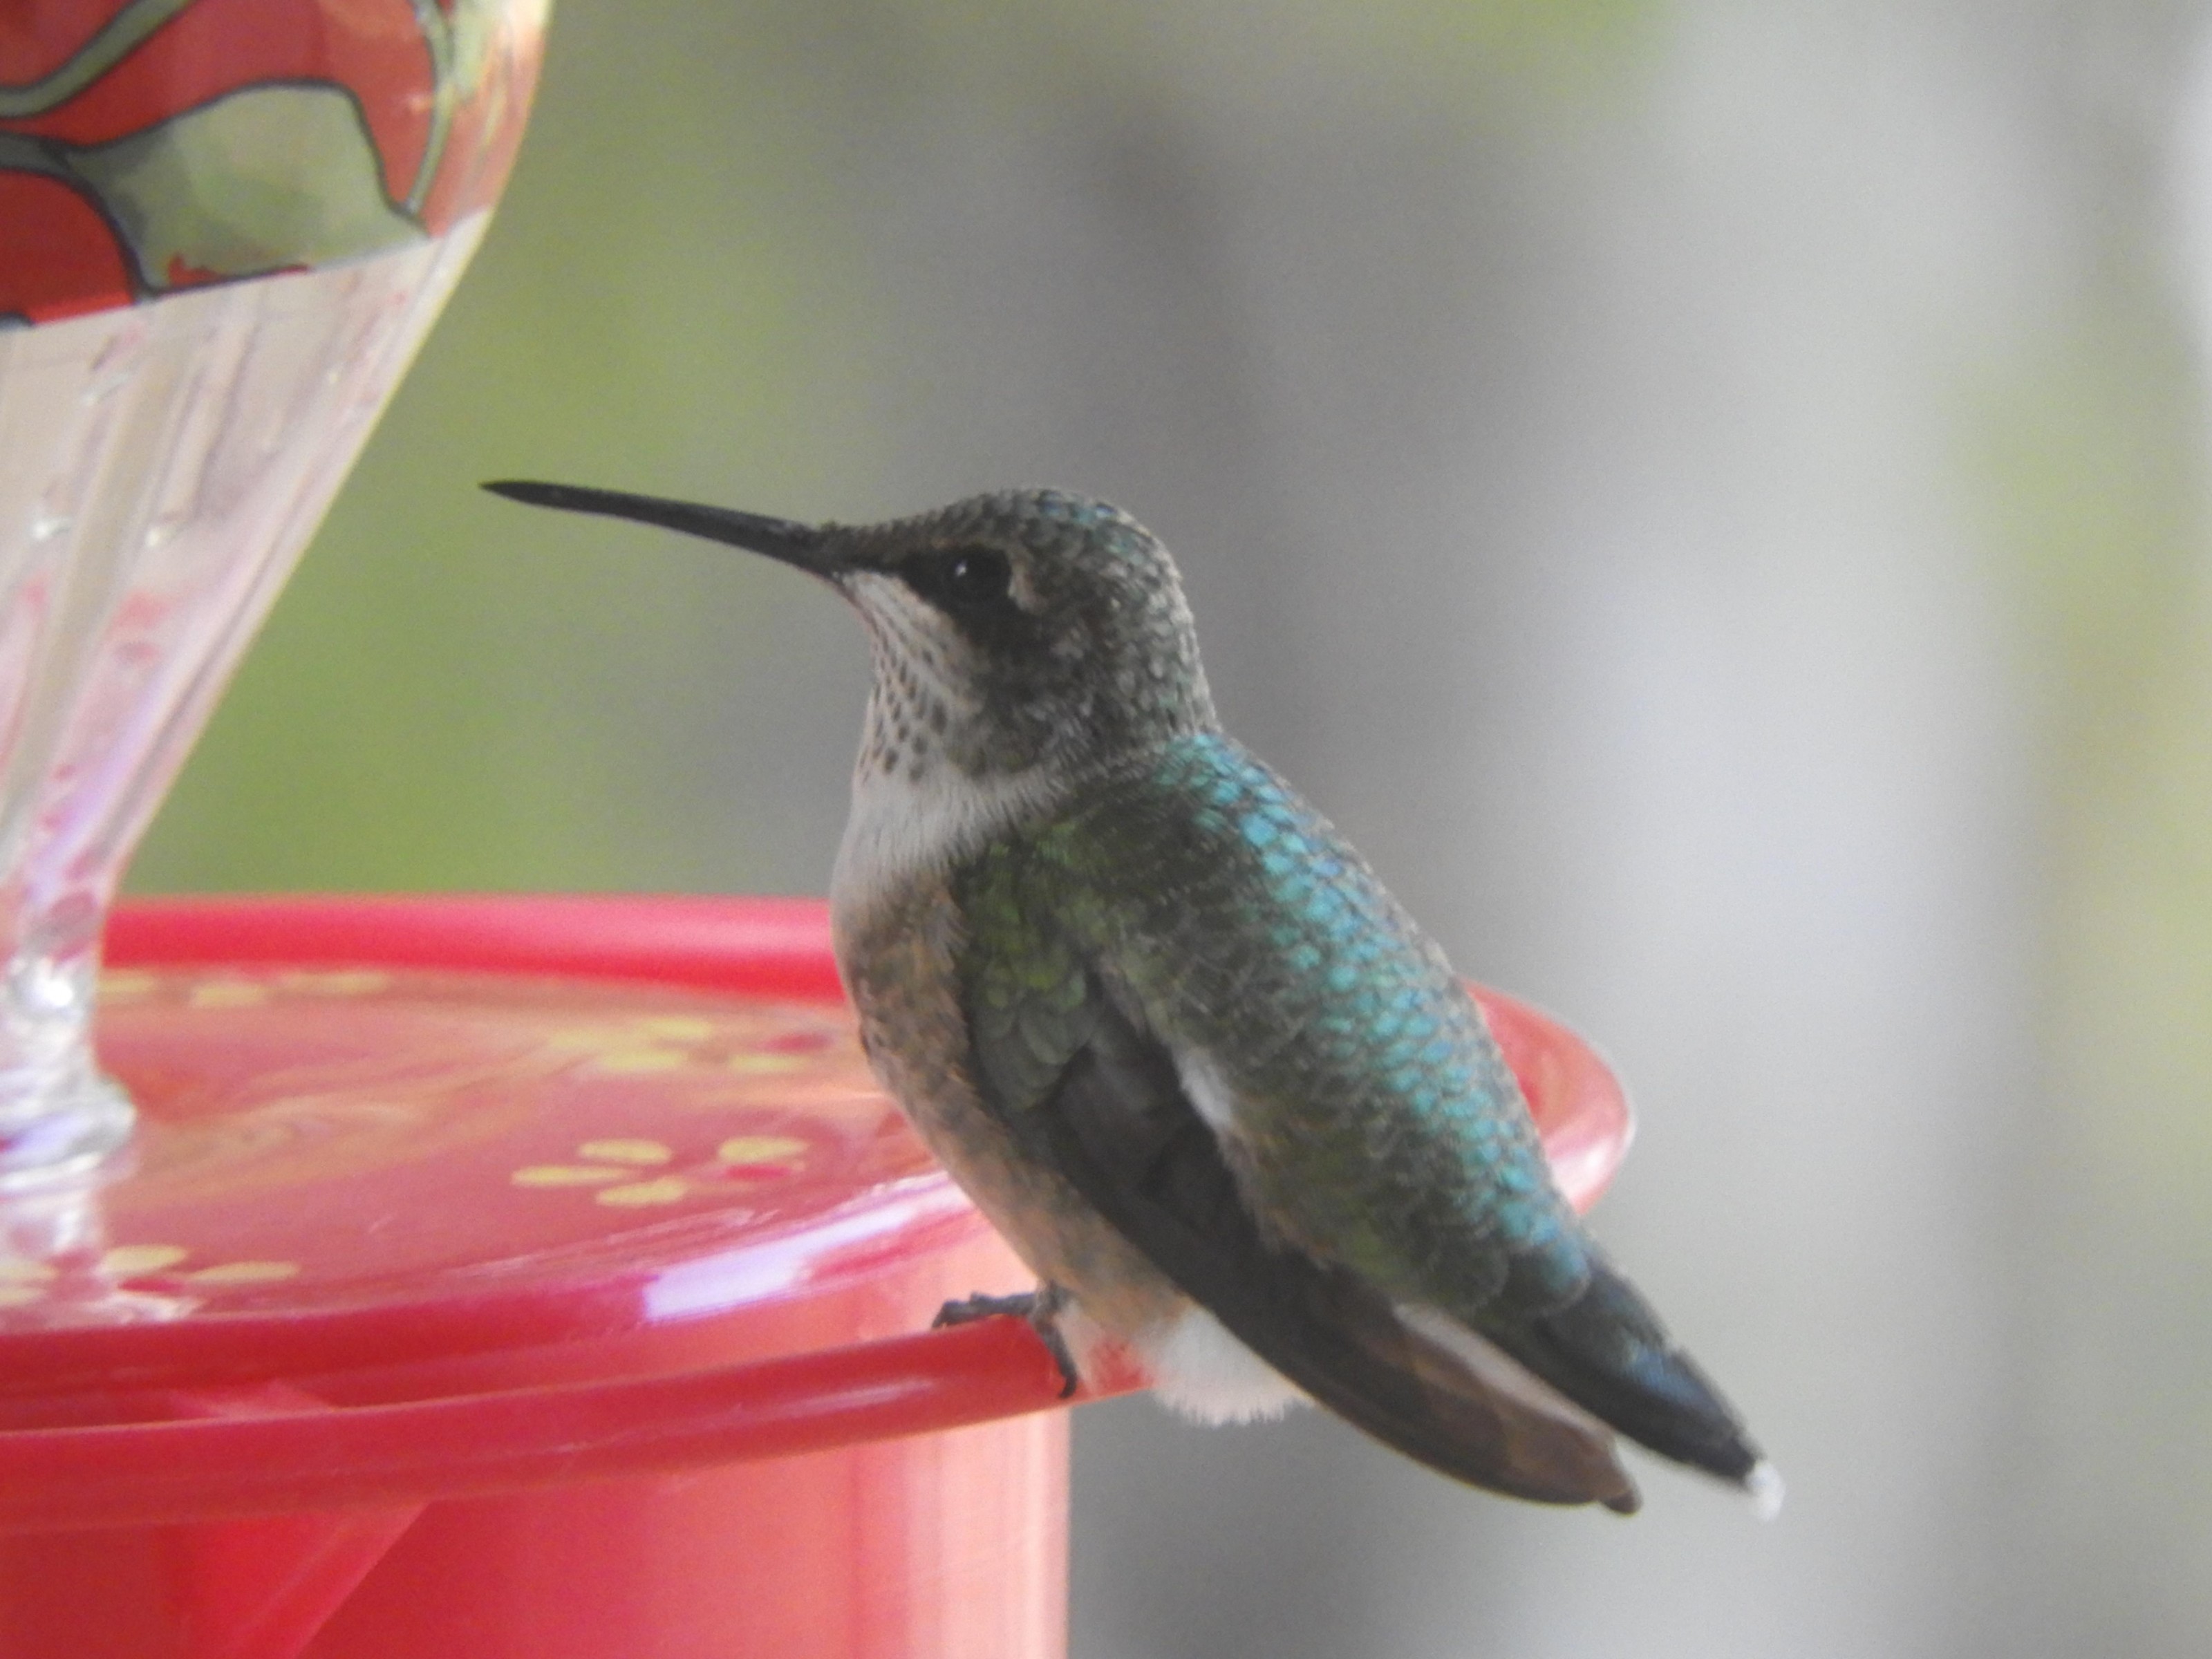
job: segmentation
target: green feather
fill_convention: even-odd
[[[1480,1322],[1486,1313],[1534,1313],[1571,1298],[1588,1278],[1583,1243],[1549,1177],[1516,1084],[1450,968],[1332,828],[1260,763],[1219,734],[1200,734],[1165,744],[1085,790],[1052,822],[1003,839],[955,873],[955,894],[970,934],[963,961],[976,1060],[1000,1100],[1016,1111],[1041,1099],[1095,1026],[1094,1000],[1105,996],[1177,1053],[1202,1053],[1235,1098],[1237,1156],[1264,1224],[1395,1293]]]

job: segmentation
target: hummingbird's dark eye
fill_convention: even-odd
[[[951,612],[975,612],[1003,605],[1008,599],[1012,570],[1007,556],[994,549],[978,546],[951,549],[923,554],[908,561],[902,573],[909,586],[922,598]]]

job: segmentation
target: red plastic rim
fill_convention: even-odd
[[[112,911],[106,933],[106,959],[118,968],[212,963],[340,967],[377,966],[651,981],[747,995],[835,1001],[843,995],[830,950],[827,906],[812,899],[609,895],[342,896],[162,897],[126,899]]]

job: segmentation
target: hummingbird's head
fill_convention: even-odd
[[[1052,489],[1022,490],[975,496],[922,515],[866,526],[811,526],[719,508],[562,485],[501,483],[486,488],[530,503],[634,519],[741,546],[810,572],[835,586],[860,610],[871,641],[875,681],[862,769],[921,775],[941,766],[995,781],[1034,769],[1072,775],[1179,733],[1210,728],[1215,720],[1178,572],[1164,545],[1133,519],[1105,503]]]

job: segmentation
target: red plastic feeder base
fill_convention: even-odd
[[[922,1152],[869,1078],[837,989],[821,906],[775,901],[562,898],[154,901],[121,906],[111,927],[99,1047],[144,1115],[132,1166],[90,1195],[21,1202],[0,1217],[0,1646],[12,1658],[653,1657],[659,1655],[1051,1656],[1064,1645],[1066,1427],[1051,1359],[1017,1321],[927,1332],[945,1298],[1024,1286],[1025,1273]],[[1628,1119],[1608,1074],[1571,1035],[1514,1002],[1482,994],[1571,1194],[1586,1203],[1626,1147]]]

